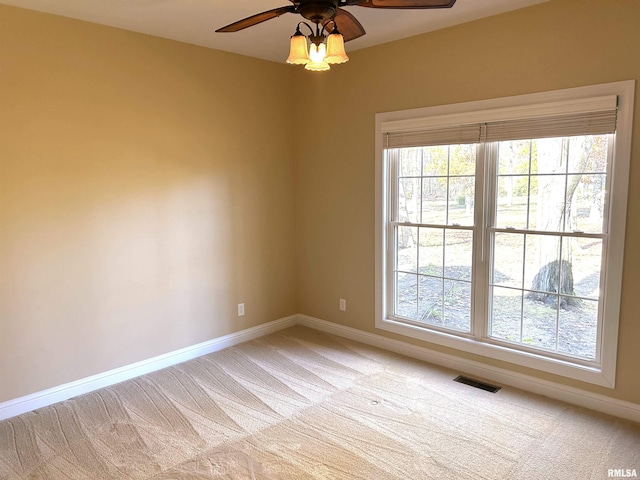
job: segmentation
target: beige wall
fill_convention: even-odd
[[[295,313],[294,256],[294,164],[288,126],[293,105],[288,90],[292,76],[286,66],[53,16],[0,6],[0,403]],[[236,317],[236,303],[246,302],[246,317]]]
[[[306,95],[312,100],[303,109],[321,113],[317,123],[323,126],[325,142],[319,148],[309,149],[299,155],[297,193],[298,205],[298,304],[299,312],[392,338],[407,339],[374,329],[374,174],[374,114],[381,112],[507,96],[630,79],[640,80],[640,27],[640,3],[636,0],[552,0],[544,4],[350,54],[352,62],[334,69],[320,81],[309,84]],[[640,255],[635,247],[640,243],[640,168],[635,164],[640,154],[640,142],[633,143],[620,327],[617,385],[615,390],[566,381],[570,385],[640,404],[640,328],[637,293],[640,289]],[[566,382],[561,378],[466,354],[462,356],[558,382]],[[634,138],[640,138],[640,109],[636,108]],[[348,312],[338,311],[339,297],[347,298]],[[443,347],[422,344],[447,353],[459,354]]]
[[[639,31],[640,4],[635,0],[553,0],[545,4],[351,54],[352,62],[315,76],[303,70],[66,19],[0,6],[0,393],[1,402],[298,312],[405,341],[374,328],[374,113],[512,95],[628,79],[640,79]],[[614,391],[573,382],[567,384],[640,404],[636,367],[640,364],[640,323],[636,321],[634,296],[640,286],[640,256],[633,248],[640,239],[640,170],[633,164],[640,147],[633,143],[617,387]],[[290,127],[309,138],[315,127],[324,140],[319,144],[293,143]],[[564,379],[464,354],[460,355],[559,382]],[[235,317],[236,303],[246,301],[247,316]],[[338,311],[338,297],[348,299],[348,312]],[[640,118],[637,112],[634,133],[640,139]],[[426,345],[438,350],[459,354],[441,347]]]

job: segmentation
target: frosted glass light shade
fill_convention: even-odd
[[[310,46],[309,56],[311,61],[305,65],[305,69],[313,71],[325,71],[331,69],[328,63],[324,61],[326,51],[326,47],[324,43],[317,45],[312,43]]]
[[[324,61],[330,64],[339,64],[347,62],[349,59],[345,51],[344,44],[344,39],[342,35],[338,33],[334,33],[329,35],[327,39],[327,52]]]
[[[287,63],[301,65],[306,64],[310,62],[309,54],[307,52],[307,44],[306,37],[301,34],[295,34],[291,36],[290,45],[290,52],[289,56],[286,61]]]

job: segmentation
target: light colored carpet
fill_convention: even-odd
[[[1,422],[0,427],[0,479],[351,479],[374,480],[397,479],[524,479],[601,480],[608,477],[608,469],[637,469],[640,475],[640,425],[606,416],[507,388],[493,394],[451,381],[456,373],[302,327],[293,328]]]

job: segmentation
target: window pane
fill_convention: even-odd
[[[546,139],[537,139],[532,141],[532,153],[531,173],[545,174],[556,173],[565,174],[567,169],[566,159],[567,145],[567,140],[564,138],[548,138]]]
[[[424,177],[422,181],[423,182],[422,209],[422,218],[421,222],[427,224],[437,224],[442,225],[446,223],[447,195],[447,177]]]
[[[419,297],[420,299],[418,320],[422,322],[434,325],[442,326],[444,317],[443,308],[443,282],[441,278],[425,276],[420,276],[419,283]]]
[[[396,301],[395,314],[401,316],[413,319],[417,318],[417,275],[413,274],[403,273],[398,272],[396,275]]]
[[[417,245],[418,240],[417,235],[418,231],[417,227],[397,226],[397,270],[408,272],[417,272],[417,258],[418,254]]]
[[[473,232],[465,230],[459,230],[447,229],[445,235],[446,242],[445,251],[445,276],[452,279],[471,280],[472,264]]]
[[[471,286],[470,282],[449,280],[445,280],[444,285],[444,326],[448,328],[465,332],[470,331],[471,293]]]
[[[397,221],[418,224],[431,224],[435,227],[396,226],[395,279],[395,315],[443,328],[466,332],[470,329],[472,261],[473,247],[473,231],[437,228],[438,225],[455,224],[473,226],[474,214],[476,145],[455,145],[400,149],[398,154],[397,205]]]
[[[564,238],[562,252],[563,261],[571,266],[572,284],[575,295],[581,297],[586,297],[598,300],[600,292],[600,275],[602,260],[602,241],[598,239],[584,238]],[[568,283],[565,279],[564,283]]]
[[[525,264],[524,287],[528,289],[546,293],[532,293],[530,298],[544,302],[548,293],[558,293],[559,277],[560,270],[559,262],[560,237],[549,235],[536,235],[528,234],[526,237],[526,249]],[[561,293],[570,293],[566,290]]]
[[[473,225],[474,221],[474,210],[473,201],[475,193],[475,177],[451,177],[449,181],[448,224],[455,224],[469,226]]]
[[[532,191],[531,203],[535,205],[530,216],[530,228],[546,231],[563,231],[564,225],[565,201],[566,175],[532,175],[531,182],[535,187]]]
[[[567,146],[567,162],[568,164],[567,173],[606,172],[606,164],[607,136],[575,136],[566,138]]]
[[[399,150],[399,177],[419,177],[421,170],[421,150],[416,148],[405,148]]]
[[[470,331],[471,293],[471,275],[473,240],[473,232],[464,230],[419,227],[418,232],[419,236],[418,255],[419,274],[417,291],[418,305],[416,320],[433,325],[465,332]],[[413,295],[413,284],[405,280],[410,289],[409,295]],[[450,278],[444,279],[443,273]],[[405,315],[408,309],[404,309]]]
[[[595,337],[597,330],[597,300],[587,300],[581,297],[598,298],[602,241],[598,239],[584,238],[563,238],[555,235],[495,233],[493,282],[516,287],[511,289],[492,287],[491,336],[525,345],[587,358],[595,358]],[[525,260],[524,289],[520,290],[520,286],[514,280],[522,266],[521,256],[523,251]],[[522,308],[522,322],[520,328],[520,308]],[[511,272],[509,277],[502,272]]]
[[[522,293],[521,290],[512,289],[497,287],[491,287],[491,322],[489,336],[514,342],[520,342],[521,336]]]
[[[584,173],[600,173],[604,174],[607,172],[608,144],[608,135],[590,136],[592,141],[591,148],[583,170]]]
[[[586,358],[595,358],[595,345],[597,333],[597,318],[603,243],[602,239],[531,234],[512,234],[496,232],[493,239],[491,318],[491,336],[524,345]],[[498,172],[496,198],[496,227],[503,228],[533,229],[549,232],[574,232],[603,233],[606,181],[607,136],[578,136],[527,141],[499,143]],[[498,286],[514,288],[509,290]]]
[[[521,229],[527,228],[528,196],[529,177],[525,176],[506,176],[498,178],[498,193],[496,215],[496,226],[503,228],[510,227]]]
[[[598,301],[582,300],[580,307],[560,309],[559,322],[559,328],[558,351],[562,353],[567,353],[572,355],[590,359],[594,359],[596,354],[597,327],[598,309]]]
[[[420,178],[400,178],[398,182],[398,221],[403,222],[419,223],[419,208],[421,200],[420,183]]]
[[[532,140],[518,140],[516,141],[505,141],[499,143],[498,171],[498,175],[529,174],[529,168],[532,151]]]
[[[422,147],[422,153],[423,157],[422,172],[422,176],[443,176],[447,175],[448,164],[448,146],[434,146],[430,147]]]
[[[419,273],[434,276],[443,276],[444,254],[444,229],[430,228],[419,228]]]
[[[476,146],[472,144],[467,144],[463,145],[453,145],[450,147],[449,170],[448,174],[451,176],[474,176],[476,168]]]
[[[552,350],[556,350],[556,337],[558,314],[558,296],[550,296],[547,303],[538,302],[532,301],[525,296],[523,307],[523,320],[522,343],[528,345]]]
[[[593,233],[601,233],[603,230],[603,213],[605,189],[605,175],[599,174],[584,174],[580,175],[568,175],[568,192],[571,192],[570,188],[575,184],[575,189],[572,197],[567,199],[568,208],[567,211],[568,218],[565,229],[567,231],[579,231]]]
[[[524,256],[524,235],[520,234],[499,233],[495,233],[494,238],[493,255],[492,284],[496,285],[507,286],[518,288],[522,288],[522,277],[523,271],[522,264]]]
[[[518,198],[526,187],[526,176],[504,176],[498,178],[498,198],[497,225],[501,227],[530,228],[547,231],[579,231],[599,233],[603,231],[603,207],[605,192],[607,160],[607,136],[578,136],[573,137],[550,139],[540,139],[532,141],[530,166],[532,175],[529,179],[530,192],[528,226],[525,222],[524,204]],[[523,173],[523,160],[518,163],[514,158],[511,145],[515,142],[500,142],[501,155],[499,166],[499,172]]]

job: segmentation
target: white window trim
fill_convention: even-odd
[[[375,279],[376,291],[375,326],[379,329],[440,345],[593,384],[614,388],[615,380],[621,291],[630,161],[635,81],[625,81],[510,97],[376,114],[376,156]],[[386,318],[388,298],[386,263],[386,230],[390,216],[390,206],[388,201],[389,174],[384,157],[384,145],[383,132],[416,129],[481,121],[491,121],[545,114],[554,112],[554,104],[571,105],[579,111],[589,109],[609,95],[618,96],[618,114],[611,175],[611,181],[614,186],[610,199],[609,220],[609,241],[606,256],[605,284],[607,289],[603,299],[603,339],[601,345],[601,363],[596,366],[587,366],[533,352],[520,351],[470,338],[426,329]]]

